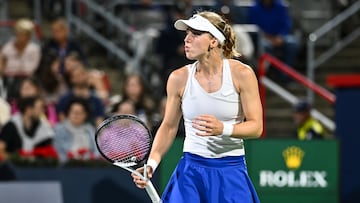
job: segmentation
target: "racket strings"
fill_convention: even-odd
[[[122,119],[110,123],[102,128],[97,137],[97,141],[99,149],[105,156],[113,161],[126,163],[129,162],[133,162],[137,163],[144,160],[149,150],[151,145],[151,141],[149,133],[147,129],[142,125],[135,121],[127,119]]]

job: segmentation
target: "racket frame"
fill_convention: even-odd
[[[98,135],[101,130],[110,123],[117,120],[122,119],[128,119],[133,120],[139,123],[147,130],[150,140],[150,150],[153,139],[151,132],[143,121],[142,121],[137,117],[133,115],[127,114],[118,114],[120,115],[115,115],[110,117],[106,119],[97,127],[95,135],[95,140],[96,146],[101,155],[108,161],[112,163],[114,165],[135,174],[147,182],[145,189],[153,203],[160,203],[162,202],[154,186],[151,181],[151,180],[146,177],[146,171],[145,171],[143,175],[141,174],[137,171],[130,167],[132,167],[137,165],[148,158],[149,152],[147,154],[142,160],[139,160],[139,163],[133,162],[124,163],[115,161],[106,156],[102,151],[99,146],[97,140]],[[145,170],[146,170],[146,163],[144,166],[144,170]]]

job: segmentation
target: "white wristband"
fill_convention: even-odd
[[[151,167],[152,167],[153,173],[154,173],[158,165],[158,164],[154,159],[150,159],[147,161],[147,165]]]
[[[223,121],[223,130],[222,135],[227,136],[231,137],[230,136],[232,135],[234,126],[233,125],[233,124],[224,123]]]

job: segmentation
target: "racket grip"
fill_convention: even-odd
[[[152,203],[161,203],[161,200],[155,188],[150,180],[147,181],[147,186],[145,188],[149,196],[152,201]]]

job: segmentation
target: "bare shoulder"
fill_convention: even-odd
[[[244,87],[248,87],[249,85],[253,85],[257,86],[257,78],[255,73],[253,69],[248,65],[241,62],[237,60],[230,59],[229,62],[232,76],[235,87],[237,88],[240,93],[243,86]]]
[[[182,67],[177,69],[171,72],[171,74],[169,76],[168,80],[175,83],[182,83],[187,81],[188,73],[187,67],[185,66]]]
[[[180,90],[179,94],[180,93],[184,91],[183,90],[185,87],[189,73],[188,72],[188,68],[185,66],[182,67],[177,69],[170,73],[167,84],[167,89]]]
[[[243,77],[255,76],[254,70],[248,65],[241,62],[237,60],[231,59],[229,59],[229,63],[231,70],[232,74],[236,77],[238,78],[238,77],[242,78]]]

